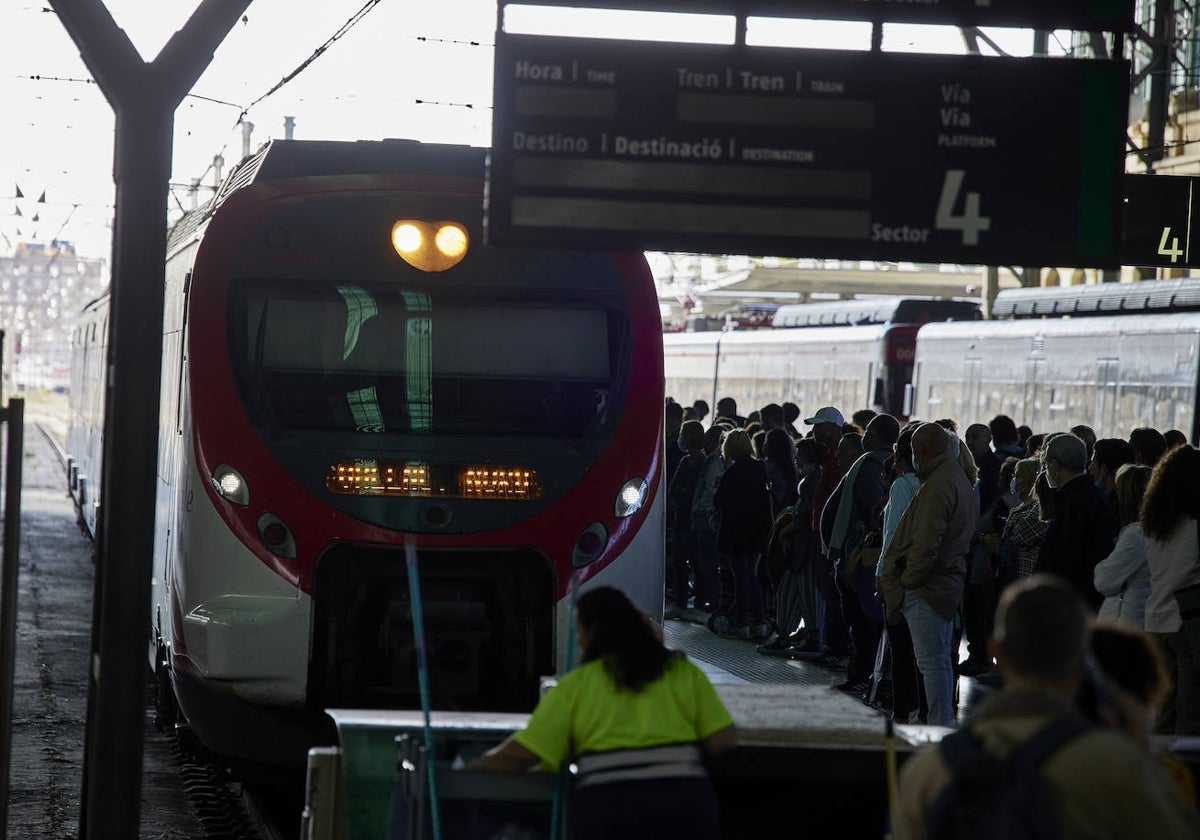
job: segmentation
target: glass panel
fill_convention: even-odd
[[[600,301],[548,300],[531,303],[498,292],[447,288],[433,292],[352,285],[255,281],[240,284],[231,296],[230,327],[231,352],[241,396],[256,424],[277,430],[318,429],[366,433],[445,434],[528,434],[575,437],[604,433],[614,423],[620,407],[613,404],[627,333],[626,319],[616,307]]]

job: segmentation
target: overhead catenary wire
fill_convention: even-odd
[[[368,1],[352,15],[307,58],[264,93],[242,108],[230,131],[229,135],[214,159],[223,157],[234,131],[240,126],[248,115],[250,110],[271,96],[290,82],[322,56],[334,44],[361,22],[382,0],[367,0]],[[202,181],[213,169],[214,163],[212,161],[199,176]]]

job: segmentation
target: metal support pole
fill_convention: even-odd
[[[1147,137],[1145,155],[1148,169],[1153,170],[1152,162],[1160,161],[1166,156],[1165,143],[1165,131],[1169,113],[1169,77],[1173,52],[1174,0],[1155,0],[1152,36],[1152,58],[1148,67],[1150,92],[1147,110]]]
[[[114,173],[116,192],[105,408],[101,516],[98,527],[80,837],[85,839],[138,837],[140,811],[155,519],[155,500],[168,185],[171,168],[174,110],[209,63],[228,30],[239,20],[251,0],[203,0],[182,29],[175,33],[152,62],[146,64],[100,0],[49,0],[116,114]]]
[[[21,495],[23,460],[23,400],[14,399],[0,415],[7,423],[7,438],[5,474],[4,521],[3,555],[0,559],[0,837],[7,837],[11,758],[13,702],[16,639]]]

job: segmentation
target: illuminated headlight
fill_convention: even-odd
[[[636,477],[627,481],[620,490],[616,499],[614,510],[616,516],[622,518],[632,515],[642,507],[646,498],[648,487],[646,480],[640,477]]]
[[[392,247],[405,262],[422,271],[433,273],[447,270],[462,260],[469,248],[469,237],[465,228],[456,222],[431,222],[413,219],[403,219],[395,222],[391,234]]]
[[[220,464],[214,470],[212,476],[212,482],[218,493],[225,499],[240,506],[246,506],[249,502],[249,493],[248,486],[243,478],[237,470],[226,464]]]

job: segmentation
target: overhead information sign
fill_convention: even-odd
[[[1124,221],[1122,233],[1122,264],[1133,266],[1158,266],[1171,268],[1200,267],[1200,220],[1196,211],[1200,196],[1200,178],[1163,175],[1129,175],[1124,177]]]
[[[639,43],[501,35],[497,42],[492,150],[486,220],[488,240],[498,244],[687,251],[977,264],[1116,266],[1119,261],[1119,222],[1129,71],[1127,62],[1019,59]]]
[[[578,0],[522,0],[530,4],[615,9],[799,18],[859,20],[969,26],[1003,26],[1053,30],[1058,29],[1116,31],[1130,31],[1134,21],[1134,0],[743,0]]]

